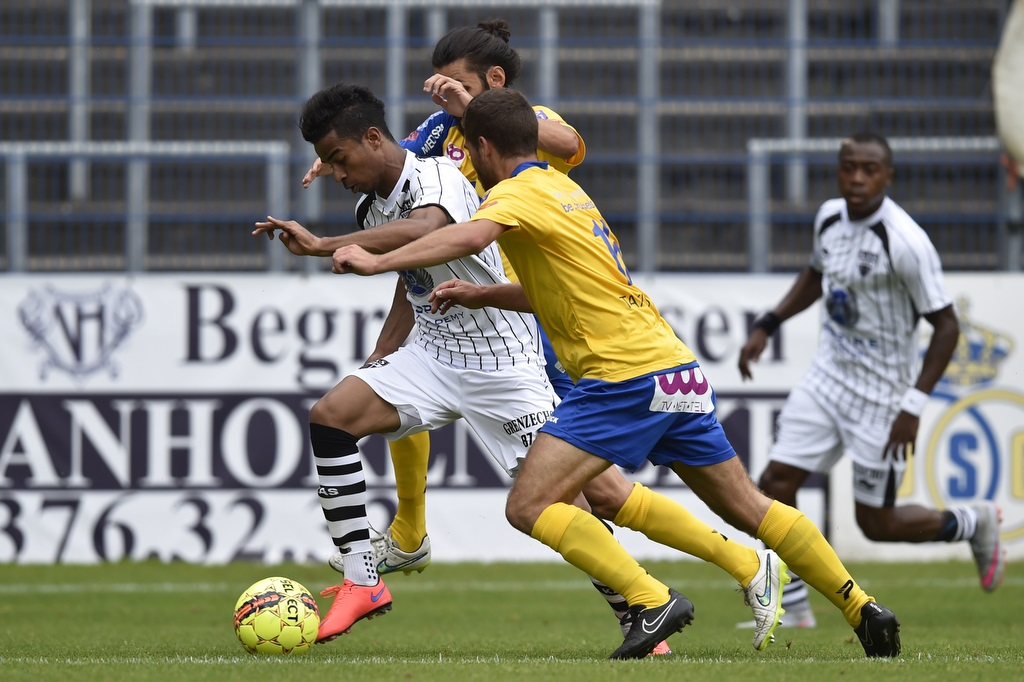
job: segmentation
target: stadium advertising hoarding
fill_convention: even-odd
[[[0,357],[0,561],[27,563],[78,562],[146,558],[220,564],[234,559],[323,561],[332,550],[318,503],[307,434],[307,412],[317,398],[369,355],[392,298],[393,279],[324,276],[222,275],[7,277],[0,295],[0,333],[5,351]],[[1001,502],[1010,556],[1024,556],[1024,362],[1013,349],[1024,333],[1021,321],[1004,315],[1005,301],[1024,297],[1024,277],[949,275],[948,284],[961,312],[965,332],[955,360],[923,416],[917,456],[902,492],[904,499],[942,506],[986,497]],[[789,388],[800,379],[817,345],[818,315],[810,311],[788,322],[757,366],[753,383],[741,382],[735,361],[751,320],[783,296],[791,276],[661,276],[638,279],[676,331],[695,350],[719,395],[719,417],[756,478],[765,464],[775,416]],[[427,515],[436,560],[551,560],[553,553],[507,526],[502,511],[509,481],[460,422],[433,434]],[[826,530],[841,553],[870,546],[874,558],[968,558],[967,546],[867,544],[853,523],[848,471],[840,467],[832,477],[828,504],[821,484],[801,492],[801,506]],[[372,523],[383,529],[395,509],[393,480],[384,440],[375,436],[362,441]],[[735,534],[662,469],[646,466],[632,476],[681,500],[713,526]],[[639,557],[662,558],[676,555],[627,530],[618,537]]]

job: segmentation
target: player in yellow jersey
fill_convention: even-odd
[[[477,172],[466,149],[464,135],[458,121],[471,99],[489,89],[509,87],[520,77],[522,58],[509,43],[511,35],[507,20],[490,18],[475,25],[452,29],[436,43],[431,60],[436,73],[424,81],[423,89],[442,110],[431,115],[399,144],[420,157],[445,156],[454,163],[482,196],[484,191],[477,181]],[[426,480],[429,464],[430,437],[426,431],[389,442],[398,502],[395,516],[384,533],[374,532],[373,545],[378,573],[422,571],[431,562],[431,546],[426,524]],[[565,174],[582,162],[587,151],[582,137],[553,110],[542,106],[533,106],[538,123],[537,156]],[[406,300],[397,296],[367,365],[395,352],[407,338],[413,327]],[[556,358],[543,329],[539,330],[548,378],[559,396],[565,395],[573,385]],[[594,580],[594,585],[607,601],[626,632],[630,626],[624,598]],[[331,167],[316,160],[302,180],[307,188],[317,176],[330,174]],[[597,492],[606,497],[630,484],[619,474],[615,486]],[[767,646],[765,626],[754,637],[755,647]],[[751,570],[734,571],[744,587],[750,582]],[[340,553],[329,558],[332,566],[342,571],[343,557]],[[671,654],[668,644],[660,643],[653,654]],[[298,242],[310,238],[295,231],[288,234]],[[505,262],[506,275],[515,282],[515,274]],[[591,485],[593,489],[612,477],[608,476]],[[741,562],[719,559],[721,563],[734,565]],[[277,226],[286,231],[291,227],[283,222]],[[755,612],[755,621],[767,622]],[[716,556],[704,551],[703,558]]]
[[[857,584],[818,529],[798,510],[765,497],[753,484],[716,418],[714,392],[690,350],[678,339],[647,295],[632,282],[617,240],[590,196],[567,176],[554,172],[536,158],[536,120],[528,102],[517,92],[507,89],[485,92],[468,105],[462,123],[481,183],[490,190],[471,222],[448,226],[389,253],[376,255],[354,246],[343,247],[333,254],[334,272],[369,274],[435,264],[478,251],[497,239],[521,278],[520,310],[533,310],[547,330],[557,355],[576,384],[541,429],[510,492],[505,514],[513,526],[558,551],[568,561],[624,595],[641,627],[633,627],[611,658],[632,658],[645,655],[661,640],[692,622],[693,606],[688,599],[651,576],[589,514],[569,504],[592,478],[615,464],[633,470],[646,460],[669,467],[724,520],[763,541],[811,585],[838,607],[857,634],[868,656],[897,656],[900,651],[899,624],[893,612],[879,605]],[[648,491],[637,486],[615,515],[616,524],[650,512]],[[775,585],[766,584],[764,593],[750,596],[764,599]]]
[[[425,81],[424,88],[441,108],[400,143],[419,156],[448,156],[483,195],[459,120],[472,99],[486,91],[510,86],[520,76],[521,58],[509,44],[508,22],[495,19],[481,22],[475,27],[455,28],[436,43],[432,59],[436,73]],[[399,506],[389,527],[374,538],[374,552],[378,573],[421,571],[430,563],[431,548],[426,526],[426,478],[429,461],[429,438],[426,432],[389,442]],[[718,565],[738,581],[754,613],[753,647],[762,651],[771,641],[781,613],[779,594],[762,604],[750,598],[750,593],[763,583],[777,581],[782,568],[771,550],[758,552],[728,540],[687,512],[688,523],[675,528],[676,548]],[[586,154],[583,139],[557,113],[545,107],[533,106],[538,128],[536,156],[564,174],[580,163]],[[616,468],[590,482],[583,493],[596,516],[611,520],[634,487]],[[392,311],[368,363],[388,355],[398,349],[410,330],[397,321],[406,305],[403,298]],[[541,328],[547,375],[559,398],[566,396],[573,386]],[[591,576],[594,586],[606,599],[626,635],[633,623],[624,598]],[[647,491],[656,504],[675,505],[675,517],[686,511],[666,497]],[[303,181],[307,186],[320,171],[315,162]],[[661,641],[651,653],[670,654],[669,646]],[[343,555],[333,554],[330,564],[341,571]],[[646,518],[637,518],[634,529],[645,533]],[[506,264],[506,276],[516,282],[514,270]]]

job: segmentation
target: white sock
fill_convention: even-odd
[[[343,555],[344,573],[346,579],[350,580],[357,585],[368,586],[374,586],[379,582],[379,578],[376,568],[374,564],[372,552],[352,552]]]
[[[977,513],[975,509],[971,507],[953,507],[948,510],[956,517],[958,527],[956,532],[950,541],[953,542],[972,539],[977,530]]]

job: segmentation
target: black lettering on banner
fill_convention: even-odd
[[[257,312],[252,324],[250,335],[250,341],[255,357],[263,363],[270,364],[280,359],[285,354],[283,349],[279,350],[277,354],[272,353],[264,344],[265,338],[269,336],[281,336],[286,328],[285,321],[280,311],[272,309],[265,309]]]
[[[112,518],[120,503],[128,499],[131,494],[118,497],[106,508],[96,522],[93,532],[93,546],[98,556],[105,561],[114,561],[130,557],[135,542],[133,530],[126,524]],[[108,543],[111,531],[119,541],[119,550],[117,554],[112,553],[111,547]]]
[[[376,309],[368,315],[362,310],[356,310],[354,316],[352,328],[353,340],[352,338],[353,356],[352,361],[361,363],[369,353],[366,349],[368,345],[367,340],[367,329],[371,320],[383,320],[386,316],[386,312],[381,309]]]
[[[335,326],[335,311],[328,309],[319,309],[313,308],[303,312],[298,319],[297,328],[299,336],[304,342],[298,358],[300,369],[296,379],[298,384],[304,388],[311,388],[315,386],[332,386],[338,381],[339,369],[331,354],[319,358],[312,357],[309,351],[326,348],[334,336]],[[317,374],[323,379],[315,381]]]
[[[0,561],[13,561],[19,556],[24,546],[24,535],[22,531],[16,524],[21,512],[21,507],[15,499],[0,499],[0,504],[6,507],[8,511],[7,515],[6,522],[0,529],[7,538],[9,538],[15,550],[10,558],[0,557]]]
[[[209,363],[221,361],[233,355],[238,346],[238,337],[236,332],[226,324],[226,320],[234,310],[235,304],[233,296],[227,288],[219,286],[190,286],[186,288],[188,293],[187,324],[187,340],[188,346],[186,362]],[[215,333],[219,330],[222,341],[219,353],[204,358],[205,345],[202,336],[205,327],[206,332]],[[219,305],[216,311],[210,312],[202,308],[203,302],[211,297],[215,298],[219,293]],[[204,297],[204,289],[210,295]]]
[[[696,336],[698,351],[699,355],[711,362],[720,362],[727,355],[732,355],[732,348],[728,342],[730,328],[729,321],[726,311],[713,307],[700,315],[697,323]],[[712,341],[716,339],[721,340],[722,352],[715,352]]]
[[[180,508],[188,504],[192,505],[196,511],[196,516],[195,523],[187,528],[200,538],[203,544],[203,558],[207,557],[213,545],[213,539],[212,532],[206,524],[210,510],[210,505],[206,500],[200,497],[189,497],[178,502],[175,506]],[[184,561],[187,559],[175,553],[172,557],[176,560],[180,560]]]
[[[67,509],[67,521],[60,539],[55,556],[53,558],[54,563],[61,563],[77,514],[80,502],[80,498],[65,498],[63,499],[43,499],[41,503],[41,511],[51,508],[58,508],[62,507]]]
[[[249,548],[249,543],[255,535],[261,524],[264,516],[264,508],[260,501],[252,497],[245,496],[237,499],[230,505],[231,509],[241,506],[250,510],[252,521],[248,530],[233,552],[231,561],[261,561],[263,557],[263,551]]]

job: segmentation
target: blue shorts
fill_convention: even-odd
[[[564,398],[575,385],[570,376],[566,373],[556,355],[549,339],[542,327],[538,323],[538,328],[543,350],[545,365],[545,372],[555,392],[559,398]]]
[[[677,461],[692,466],[705,466],[728,460],[736,455],[716,417],[714,392],[696,362],[621,382],[583,379],[566,395],[540,430],[631,471],[635,471],[647,460],[658,465],[668,465]]]

